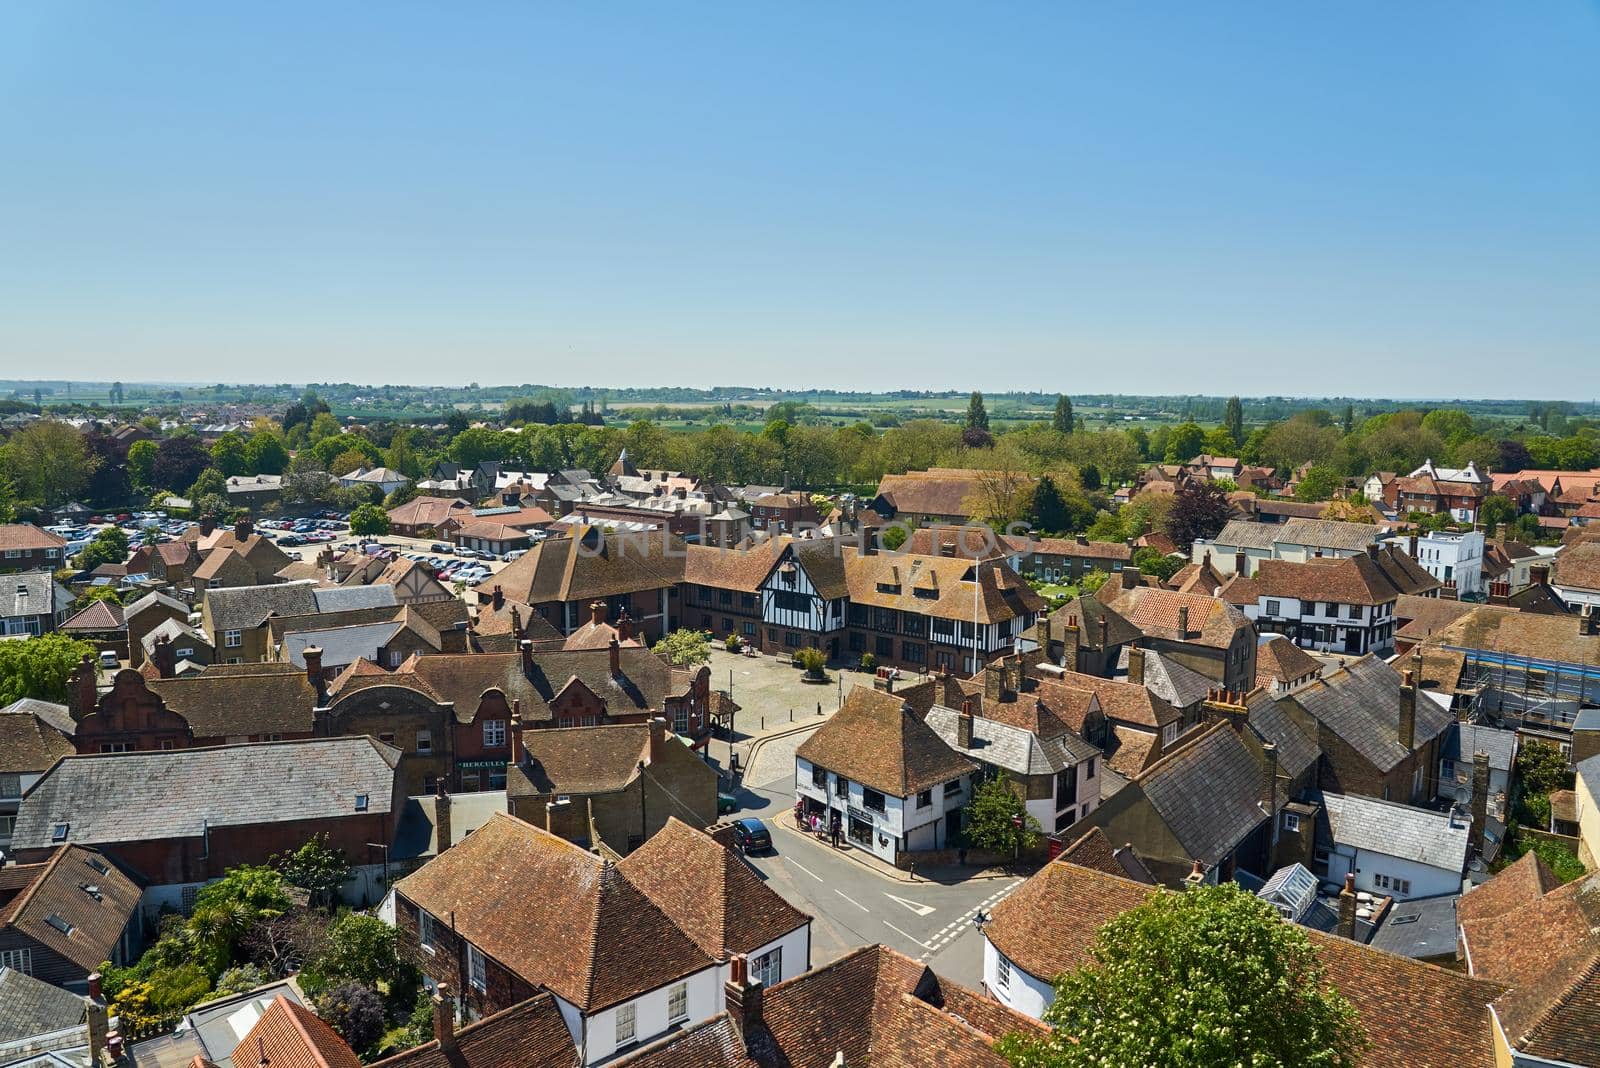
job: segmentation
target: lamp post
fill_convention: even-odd
[[[386,888],[389,882],[389,845],[382,843],[378,843],[370,842],[365,844],[370,848],[382,850],[383,860],[383,880]]]

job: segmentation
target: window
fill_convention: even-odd
[[[1078,781],[1075,767],[1068,767],[1058,772],[1055,777],[1054,792],[1057,810],[1077,804]]]
[[[1075,809],[1070,808],[1057,815],[1055,827],[1056,832],[1060,832],[1065,830],[1073,824],[1075,815]]]
[[[484,955],[477,947],[469,943],[467,947],[468,973],[468,980],[470,988],[481,993],[486,992],[486,964]]]
[[[774,590],[773,601],[775,607],[781,610],[802,613],[809,613],[811,608],[811,598],[807,595]]]
[[[31,949],[27,948],[8,950],[0,950],[0,968],[11,968],[24,974],[31,974]]]
[[[62,843],[67,841],[70,825],[66,823],[58,823],[53,826],[51,839],[53,843]]]
[[[0,797],[11,798],[21,797],[20,774],[0,774]]]
[[[743,626],[744,633],[746,637],[752,638],[756,637],[757,629],[754,623],[750,622],[745,622]]]
[[[183,913],[187,914],[192,911],[196,903],[200,885],[196,884],[182,886],[180,893],[180,908]]]
[[[0,839],[4,839],[8,840],[13,836],[16,819],[15,815],[0,815]]]
[[[1269,616],[1277,616],[1281,614],[1281,604],[1278,600],[1268,599],[1266,602],[1266,614]]]
[[[380,733],[379,740],[387,744],[393,744],[395,737],[394,731]]]
[[[800,639],[798,633],[791,631],[784,631],[784,646],[787,648],[798,648],[800,644]]]
[[[765,987],[771,987],[781,981],[782,975],[781,946],[774,948],[751,963],[749,971],[751,978],[757,980]]]
[[[225,648],[237,648],[242,646],[242,632],[239,630],[229,630],[224,632],[224,644]]]
[[[1402,895],[1410,895],[1410,880],[1381,874],[1375,874],[1374,879],[1375,885],[1382,890],[1390,890]]]
[[[430,754],[432,750],[431,730],[420,730],[416,732],[415,751],[419,754]]]
[[[886,658],[893,658],[894,642],[892,638],[879,636],[874,639],[874,647],[875,655]]]
[[[669,990],[668,1009],[668,1024],[674,1024],[688,1020],[687,991],[687,983],[678,983]]]
[[[1285,812],[1283,815],[1283,829],[1288,832],[1298,833],[1300,828],[1300,823],[1299,816],[1294,813]]]
[[[47,924],[64,935],[71,935],[75,927],[68,921],[56,913],[51,913],[46,920]]]
[[[363,812],[368,810],[369,798],[368,794],[358,794],[355,798],[355,811]]]
[[[961,779],[954,779],[945,783],[943,787],[943,793],[946,798],[959,794],[962,789]]]
[[[827,783],[827,773],[825,769],[819,766],[812,765],[812,786],[825,790]]]
[[[926,789],[918,792],[916,799],[916,807],[919,809],[930,807],[932,803],[932,789]]]
[[[616,1042],[619,1047],[636,1041],[636,1004],[630,1003],[620,1006],[617,1011],[616,1022]]]
[[[425,952],[434,953],[437,948],[435,922],[432,916],[427,911],[419,909],[418,937],[419,945]]]
[[[883,794],[875,790],[864,788],[863,793],[863,804],[865,808],[881,813],[885,811],[885,798]]]
[[[902,644],[902,658],[912,664],[924,664],[926,659],[925,647],[920,643],[905,641]]]
[[[503,747],[506,743],[506,721],[496,719],[483,722],[483,744],[485,748],[496,748]]]
[[[866,647],[865,636],[857,631],[851,631],[848,635],[847,643],[849,651],[858,653],[865,651]]]
[[[14,559],[18,558],[22,555],[21,550],[15,549],[5,549],[5,559]]]
[[[1097,769],[1097,758],[1091,757],[1087,762],[1085,776],[1088,779],[1094,779]]]
[[[391,649],[386,651],[386,656],[388,664],[392,669],[398,667],[404,662],[404,653],[400,650]]]
[[[719,593],[719,604],[730,607],[733,602],[732,591],[728,590],[721,590]]]
[[[849,793],[849,780],[841,776],[836,776],[835,781],[835,795],[842,797],[847,797]]]
[[[996,985],[1000,990],[1009,991],[1011,979],[1011,966],[1009,960],[1002,954],[997,953],[996,970]]]

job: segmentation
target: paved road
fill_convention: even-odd
[[[978,910],[988,911],[1022,881],[1018,879],[960,879],[951,875],[909,883],[887,877],[772,819],[775,814],[789,811],[793,802],[791,745],[789,771],[783,778],[741,792],[754,803],[743,807],[739,815],[756,815],[772,829],[775,852],[748,858],[764,879],[788,900],[813,916],[813,964],[823,964],[862,944],[883,943],[915,959],[932,964],[941,974],[975,988],[981,983],[981,940],[972,921]],[[756,768],[771,768],[766,754],[790,738],[765,743]]]

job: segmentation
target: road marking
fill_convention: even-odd
[[[934,935],[931,941],[925,945],[927,952],[917,960],[923,961],[945,948],[963,935],[979,912],[992,908],[997,903],[1010,895],[1023,880],[1017,879],[966,912],[959,918]]]
[[[916,945],[928,949],[927,945],[888,921],[884,920],[885,925],[909,940]]]
[[[784,857],[787,863],[797,868],[817,881],[821,882],[825,881],[822,878],[792,859],[793,858]]]
[[[839,890],[834,889],[835,893],[842,898],[864,912],[869,912],[870,910]]]
[[[924,905],[885,892],[886,897],[906,907],[919,917],[924,917],[936,911],[936,907]]]

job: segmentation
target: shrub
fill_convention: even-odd
[[[804,669],[809,676],[815,678],[823,676],[826,663],[826,657],[818,648],[808,647],[798,651],[795,657],[795,663]]]
[[[727,652],[736,653],[740,651],[742,644],[740,638],[736,635],[729,635],[724,642],[724,647]]]
[[[861,654],[859,664],[860,670],[868,672],[875,670],[876,666],[876,658],[874,654],[870,652],[865,652]]]
[[[325,992],[316,1002],[317,1014],[323,1019],[357,1052],[371,1050],[385,1032],[385,1010],[382,998],[370,987],[354,982],[345,982]]]

